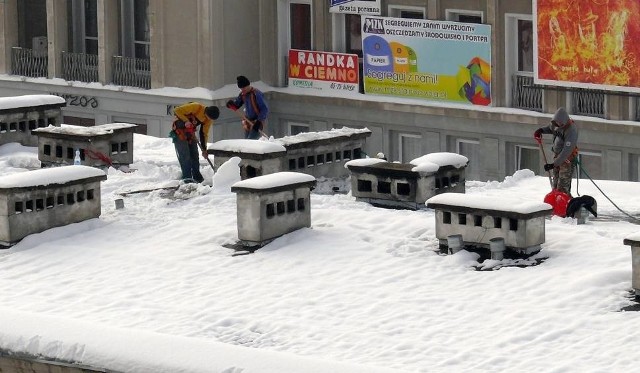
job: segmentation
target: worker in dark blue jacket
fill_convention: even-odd
[[[269,109],[261,91],[251,86],[249,79],[244,76],[237,76],[237,86],[242,90],[236,99],[227,101],[226,106],[231,110],[236,111],[244,105],[245,109],[245,113],[242,117],[242,123],[246,139],[258,139],[262,136],[266,136],[264,133],[267,117],[269,113]]]

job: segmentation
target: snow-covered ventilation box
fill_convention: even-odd
[[[310,202],[310,192],[316,184],[316,179],[310,175],[293,172],[278,172],[237,182],[232,186],[231,191],[237,193],[237,217],[238,237],[243,246],[262,246],[280,236],[311,225]]]
[[[447,237],[454,235],[462,235],[463,245],[479,247],[489,247],[491,238],[503,238],[506,248],[521,254],[531,254],[540,250],[540,245],[545,242],[545,217],[552,215],[552,206],[543,202],[533,202],[524,200],[499,197],[484,197],[466,194],[452,193],[445,193],[432,197],[426,201],[426,206],[435,210],[436,226],[436,236],[439,240],[441,248],[447,246]]]
[[[632,272],[632,287],[634,290],[636,299],[640,298],[640,232],[629,236],[624,239],[623,244],[631,246]]]
[[[344,184],[339,182],[348,177],[348,171],[343,166],[347,161],[364,157],[363,149],[367,137],[371,136],[371,131],[367,129],[356,129],[345,127],[327,131],[302,133],[292,136],[288,136],[268,141],[244,140],[226,140],[218,141],[208,148],[208,153],[214,155],[214,165],[216,169],[229,159],[236,156],[241,158],[240,167],[242,179],[265,175],[277,172],[288,171],[305,173],[318,178],[326,178],[330,183],[334,181],[337,188]]]
[[[368,202],[376,206],[411,209],[416,210],[425,207],[426,200],[438,194],[448,192],[465,193],[465,170],[469,160],[465,157],[455,153],[444,153],[432,153],[413,160],[408,164],[396,163],[391,163],[381,159],[369,158],[349,161],[345,165],[351,173],[351,193],[357,200]]]
[[[0,177],[0,248],[11,246],[30,234],[38,233],[54,227],[65,225],[99,217],[101,213],[101,195],[100,182],[106,180],[107,176],[102,170],[85,166],[65,166],[31,171]]]
[[[4,97],[0,98],[0,145],[14,142],[19,143],[25,146],[37,146],[37,138],[31,131],[35,129],[50,126],[59,126],[62,122],[62,113],[61,108],[66,106],[66,102],[63,98],[53,95],[23,95],[25,96]]]
[[[65,125],[58,127],[52,127],[40,128],[33,131],[38,137],[38,157],[43,166],[62,165],[74,164],[76,157],[76,150],[81,164],[94,167],[127,166],[133,163],[133,135],[137,125],[128,123],[112,123],[88,127]]]

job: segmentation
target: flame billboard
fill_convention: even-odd
[[[640,36],[640,0],[533,0],[534,21],[536,22],[534,43],[536,43],[534,61],[534,65],[535,83],[561,86],[634,92],[640,92],[640,44],[637,40]]]

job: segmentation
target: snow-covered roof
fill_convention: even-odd
[[[281,144],[271,141],[240,139],[232,139],[230,140],[221,140],[214,143],[208,147],[208,150],[222,151],[242,153],[247,153],[264,154],[280,152],[286,152],[286,149]]]
[[[0,97],[0,110],[28,107],[34,107],[48,105],[62,104],[66,104],[66,100],[61,97],[54,95],[25,95],[21,96],[5,97]]]
[[[307,174],[295,172],[279,172],[271,174],[255,177],[234,183],[232,187],[232,192],[236,189],[249,189],[260,190],[277,188],[297,184],[314,182],[316,181],[315,177]]]
[[[501,212],[526,215],[552,211],[552,207],[548,204],[543,202],[520,199],[500,197],[480,196],[457,193],[444,193],[430,198],[426,202],[427,207],[432,208],[450,208],[455,211],[472,210],[486,210],[489,212]]]
[[[65,135],[88,136],[100,136],[112,134],[116,131],[130,128],[134,128],[138,125],[127,123],[110,123],[90,127],[71,125],[64,124],[59,127],[54,126],[50,126],[42,128],[34,129],[33,132]]]
[[[102,177],[106,178],[105,172],[99,169],[87,166],[77,165],[65,166],[41,169],[30,171],[22,172],[0,177],[0,188],[18,188],[44,186],[54,184],[63,184],[77,180],[95,177]]]
[[[338,129],[332,129],[327,131],[313,132],[305,132],[290,136],[287,136],[280,138],[274,140],[280,143],[284,146],[306,142],[328,139],[340,137],[348,137],[359,134],[370,134],[371,132],[368,128],[360,129],[345,127]]]

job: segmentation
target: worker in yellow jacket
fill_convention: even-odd
[[[186,182],[202,182],[204,179],[199,170],[199,165],[198,146],[204,159],[208,159],[207,146],[207,141],[210,128],[219,116],[219,109],[215,106],[205,106],[196,102],[190,102],[174,108],[175,119],[173,123],[171,134],[182,173],[182,179]]]

